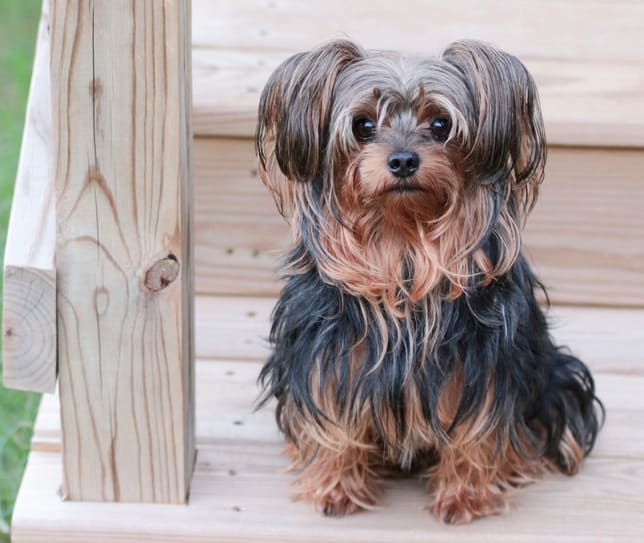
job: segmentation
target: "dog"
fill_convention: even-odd
[[[285,284],[274,310],[270,335],[273,350],[258,379],[265,389],[260,404],[277,397],[276,421],[285,436],[297,494],[326,515],[339,516],[376,506],[381,496],[384,478],[394,470],[418,470],[427,480],[429,510],[444,523],[463,523],[507,510],[511,491],[554,471],[574,475],[593,446],[604,414],[589,369],[568,351],[554,344],[535,293],[543,289],[522,253],[521,232],[544,175],[546,143],[537,89],[531,75],[517,58],[482,42],[461,41],[450,44],[438,58],[414,59],[391,52],[369,51],[348,40],[335,40],[286,59],[273,73],[261,94],[256,139],[260,175],[292,229],[292,244],[280,268]]]

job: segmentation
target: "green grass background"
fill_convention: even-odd
[[[0,252],[4,254],[8,220],[21,140],[41,4],[41,0],[0,0]],[[39,395],[7,390],[0,385],[0,543],[10,542],[9,524],[16,493],[21,479],[28,452],[33,423],[39,401]]]

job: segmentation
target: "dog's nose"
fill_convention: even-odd
[[[404,151],[397,151],[390,154],[387,161],[389,171],[395,176],[399,178],[403,178],[411,176],[418,170],[420,162],[419,156],[416,152]]]

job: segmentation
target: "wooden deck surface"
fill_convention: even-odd
[[[641,542],[644,538],[644,385],[644,311],[627,309],[554,308],[550,313],[557,339],[586,359],[596,376],[598,392],[608,411],[607,422],[581,474],[572,478],[554,476],[516,493],[512,510],[504,516],[480,520],[463,527],[443,526],[422,509],[428,503],[420,482],[412,478],[388,483],[383,505],[378,511],[362,513],[343,519],[326,519],[313,512],[308,505],[291,501],[288,486],[293,476],[280,472],[287,464],[279,452],[283,444],[275,426],[271,406],[253,414],[258,370],[267,353],[268,316],[275,300],[268,298],[201,297],[197,298],[197,464],[188,507],[62,502],[58,494],[61,479],[59,406],[56,397],[45,396],[33,438],[33,449],[14,518],[14,542],[147,542],[306,543],[310,542],[399,543],[456,541],[501,543],[506,542]]]
[[[496,0],[453,3],[410,0],[404,6],[376,0],[301,2],[294,0],[193,0],[195,244],[197,291],[197,465],[188,506],[63,502],[59,495],[62,472],[58,398],[45,395],[34,434],[33,448],[13,519],[14,543],[82,542],[357,543],[471,542],[475,543],[644,542],[644,221],[644,102],[641,97],[644,86],[644,3],[632,0]],[[251,143],[258,94],[269,72],[286,56],[330,37],[349,35],[369,47],[398,49],[413,54],[434,55],[456,38],[474,37],[490,41],[521,57],[533,72],[540,87],[550,146],[548,172],[541,198],[526,230],[527,248],[556,303],[578,306],[556,306],[551,313],[555,335],[590,364],[609,416],[582,474],[571,479],[554,476],[517,494],[509,515],[481,520],[464,527],[444,527],[422,509],[428,502],[420,484],[413,479],[390,482],[381,510],[341,519],[324,519],[302,503],[291,503],[281,441],[270,409],[252,413],[258,371],[267,354],[267,323],[278,287],[273,276],[277,253],[289,234],[258,178]]]

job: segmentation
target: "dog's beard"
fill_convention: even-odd
[[[384,305],[395,313],[405,312],[407,306],[431,295],[454,298],[462,293],[475,273],[491,274],[492,266],[482,252],[474,254],[490,228],[491,203],[484,188],[473,184],[467,188],[460,170],[445,153],[430,153],[433,157],[425,157],[426,166],[410,182],[418,186],[418,190],[404,191],[392,190],[400,181],[381,173],[372,164],[378,158],[367,151],[349,163],[342,178],[336,180],[334,192],[317,195],[314,191],[306,191],[296,208],[300,210],[301,219],[295,221],[297,238],[301,237],[301,224],[308,224],[308,231],[316,233],[312,252],[319,270],[328,281],[337,284],[350,293]],[[310,205],[310,200],[318,198],[320,202]]]

